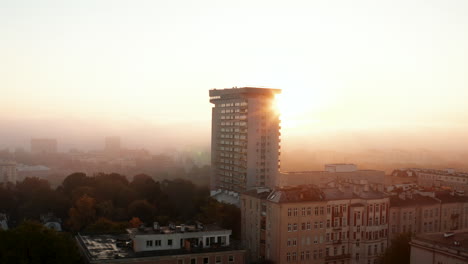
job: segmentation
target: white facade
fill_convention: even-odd
[[[133,242],[133,250],[136,252],[162,250],[176,250],[185,248],[188,245],[185,243],[190,243],[190,247],[210,248],[215,244],[222,246],[229,246],[230,242],[230,236],[233,231],[221,229],[220,230],[206,231],[178,232],[174,231],[164,232],[147,232],[129,231]]]
[[[279,170],[280,126],[279,114],[273,107],[276,94],[280,93],[280,89],[269,89],[245,87],[229,89],[210,90],[210,102],[215,105],[212,109],[212,177],[211,186],[213,190],[219,189],[237,192],[239,193],[260,186],[274,187],[278,185],[277,175]]]

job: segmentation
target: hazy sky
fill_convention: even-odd
[[[182,142],[189,142],[191,138],[209,139],[211,114],[208,89],[238,86],[264,86],[284,89],[280,103],[283,113],[283,138],[296,139],[300,136],[316,135],[325,138],[329,134],[363,131],[373,134],[376,143],[380,133],[430,137],[433,130],[437,135],[437,145],[443,144],[446,137],[453,146],[467,145],[468,123],[468,1],[430,1],[426,0],[362,1],[337,0],[323,1],[224,1],[220,0],[204,1],[127,1],[1,0],[0,8],[0,121],[8,126],[0,125],[0,147],[35,136],[86,136],[90,138],[110,134],[138,134],[158,138],[161,131],[181,136]],[[190,124],[189,128],[180,127],[182,123]]]

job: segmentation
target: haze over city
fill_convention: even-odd
[[[335,150],[390,149],[445,151],[464,151],[468,145],[467,64],[468,22],[466,1],[311,1],[236,1],[231,3],[215,1],[130,1],[3,1],[0,5],[0,58],[0,85],[2,93],[0,97],[0,148],[27,147],[31,137],[50,137],[59,139],[59,149],[66,152],[71,148],[88,150],[101,148],[103,136],[118,135],[129,147],[144,148],[157,152],[169,147],[195,146],[201,149],[209,147],[211,106],[207,101],[207,89],[249,86],[280,88],[284,91],[278,98],[281,111],[283,147],[285,151],[304,148]]]

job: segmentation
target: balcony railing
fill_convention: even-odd
[[[343,254],[339,255],[331,256],[326,256],[325,259],[326,261],[335,260],[340,260],[347,259],[351,258],[351,254]]]

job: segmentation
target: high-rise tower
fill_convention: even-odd
[[[211,190],[221,189],[240,193],[255,187],[268,187],[272,188],[278,185],[277,176],[280,164],[280,124],[279,113],[274,106],[275,95],[281,93],[281,89],[272,89],[248,87],[243,88],[221,89],[209,90],[210,102],[214,104],[212,111],[212,140],[211,150],[212,156],[211,161],[212,165]]]

